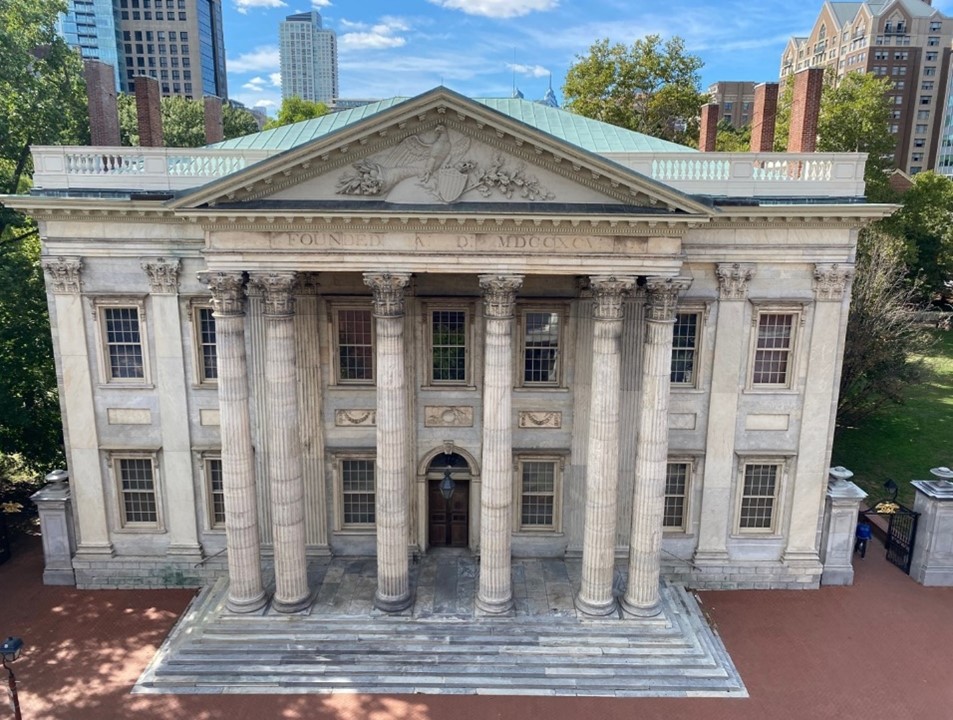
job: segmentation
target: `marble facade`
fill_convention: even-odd
[[[42,191],[9,201],[40,221],[70,469],[77,548],[72,562],[78,586],[190,585],[227,572],[230,609],[296,611],[310,603],[307,560],[318,555],[377,555],[377,608],[397,612],[411,603],[408,563],[443,543],[464,545],[480,559],[475,604],[485,614],[507,613],[512,606],[511,565],[513,557],[581,557],[582,575],[577,607],[592,614],[657,612],[662,575],[700,587],[817,587],[822,569],[819,544],[857,228],[890,210],[847,197],[818,202],[731,203],[683,193],[618,164],[497,117],[453,93],[437,91],[176,196]],[[450,458],[460,504],[440,521],[438,483]],[[618,597],[615,567],[627,563],[629,584]]]

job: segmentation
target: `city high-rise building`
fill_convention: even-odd
[[[69,0],[67,11],[58,18],[57,31],[71,47],[78,48],[83,58],[97,60],[112,66],[117,90],[120,88],[120,66],[117,33],[117,20],[114,13],[113,0]]]
[[[754,88],[756,83],[752,81],[719,81],[709,86],[707,92],[710,97],[709,102],[720,106],[720,120],[729,122],[733,127],[738,129],[750,125],[753,117],[754,97]]]
[[[280,65],[283,99],[296,96],[308,101],[325,103],[330,106],[339,95],[336,33],[331,30],[323,28],[320,14],[316,10],[288,16],[280,25],[279,33],[280,49]]]
[[[60,20],[60,32],[69,44],[79,48],[84,58],[92,58],[114,65],[118,91],[133,92],[135,76],[146,75],[159,80],[161,95],[178,95],[193,99],[208,95],[228,98],[222,20],[221,0],[70,0],[67,11]]]
[[[932,7],[931,0],[869,0],[865,2],[825,2],[809,36],[791,38],[783,51],[780,74],[782,81],[788,76],[810,67],[832,68],[838,78],[850,72],[868,72],[891,79],[893,86],[888,96],[892,106],[890,130],[896,138],[895,162],[897,167],[911,174],[936,167],[943,136],[943,118],[948,96],[947,81],[951,43],[953,39],[953,20]]]

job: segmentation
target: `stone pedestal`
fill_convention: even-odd
[[[912,484],[916,490],[914,510],[920,514],[910,571],[910,575],[918,582],[927,586],[953,586],[953,484],[934,481],[914,480]]]
[[[823,566],[821,585],[849,585],[853,584],[854,572],[852,563],[856,529],[860,502],[868,495],[851,481],[839,480],[830,483],[827,489],[821,545],[821,555]]]
[[[47,585],[75,585],[75,576],[72,564],[72,556],[76,549],[75,537],[71,506],[70,487],[64,483],[51,483],[32,495],[31,499],[38,507],[44,555],[44,565],[43,582]]]

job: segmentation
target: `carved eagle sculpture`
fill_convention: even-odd
[[[422,182],[428,182],[435,172],[445,167],[453,149],[449,135],[444,125],[438,125],[434,130],[435,139],[431,142],[425,141],[418,135],[408,137],[396,146],[383,165],[388,168],[413,168],[418,171]]]

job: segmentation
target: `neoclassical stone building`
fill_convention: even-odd
[[[477,605],[488,613],[505,612],[512,601],[510,559],[522,556],[580,557],[583,574],[576,606],[595,615],[613,611],[614,568],[629,567],[622,606],[637,616],[656,612],[660,574],[701,587],[817,587],[822,569],[819,544],[857,228],[886,211],[863,201],[863,155],[704,154],[521,100],[472,100],[441,88],[409,100],[388,101],[196,151],[137,148],[35,148],[36,188],[30,196],[3,199],[40,220],[69,463],[76,542],[72,567],[84,587],[189,584],[227,571],[230,608],[296,610],[309,603],[308,559],[320,555],[377,555],[377,606],[396,611],[412,601],[412,558],[447,545],[467,548],[480,557]]]

